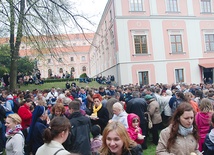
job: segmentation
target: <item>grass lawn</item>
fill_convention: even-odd
[[[45,83],[41,85],[30,84],[26,86],[24,85],[22,85],[19,89],[23,91],[29,90],[31,91],[35,89],[43,90],[46,89],[51,89],[51,87],[59,88],[63,89],[67,88],[65,86],[66,82],[54,82],[52,83]],[[81,87],[85,87],[87,86],[91,88],[100,88],[98,87],[102,85],[100,84],[95,81],[93,81],[89,83],[79,83],[79,81],[75,81],[77,86]],[[70,84],[73,82],[69,81]],[[103,85],[101,86],[105,86],[107,85]]]

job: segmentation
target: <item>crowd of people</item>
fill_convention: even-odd
[[[126,86],[116,87],[114,85],[102,86],[98,88],[79,88],[75,83],[64,89],[57,89],[53,87],[49,90],[43,90],[23,91],[17,90],[13,92],[9,92],[6,90],[1,90],[0,97],[0,155],[5,150],[6,154],[15,154],[24,155],[34,154],[38,155],[47,154],[68,154],[73,153],[85,155],[139,155],[143,153],[143,150],[147,149],[149,139],[156,147],[156,155],[166,154],[193,155],[209,155],[214,154],[214,116],[213,112],[214,104],[214,88],[212,84],[192,84],[188,85],[183,83],[181,84],[166,85],[160,84],[141,86],[131,84]]]

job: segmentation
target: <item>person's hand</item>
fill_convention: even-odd
[[[50,122],[50,121],[49,117],[46,118],[47,124],[51,123]]]
[[[135,130],[135,132],[138,132],[136,133],[140,132],[140,128],[138,126]]]
[[[142,140],[146,137],[145,136],[140,134],[138,134],[137,139]]]
[[[112,121],[111,118],[108,122],[109,123],[113,122]]]

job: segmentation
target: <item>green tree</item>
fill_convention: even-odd
[[[10,58],[11,60],[10,55],[10,50],[9,45],[4,45],[0,46],[0,66],[7,68],[7,70],[9,70],[10,64]]]
[[[0,0],[0,21],[1,31],[1,35],[4,34],[9,35],[10,57],[11,55],[10,68],[10,89],[11,91],[16,88],[17,66],[19,55],[20,46],[24,38],[28,40],[32,48],[36,49],[38,53],[43,54],[42,49],[49,49],[48,53],[51,53],[54,57],[58,55],[55,50],[50,50],[60,44],[65,46],[62,41],[61,37],[58,37],[60,33],[65,33],[75,28],[84,34],[84,32],[87,28],[82,27],[78,22],[84,21],[93,24],[86,15],[79,14],[75,4],[71,4],[69,0]]]
[[[23,57],[19,59],[17,63],[18,65],[18,72],[25,73],[23,74],[31,75],[32,71],[33,73],[34,65],[34,61],[30,59],[28,58],[30,57]]]

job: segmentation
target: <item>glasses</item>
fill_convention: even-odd
[[[138,119],[134,119],[133,118],[132,123],[139,123],[139,120]]]

